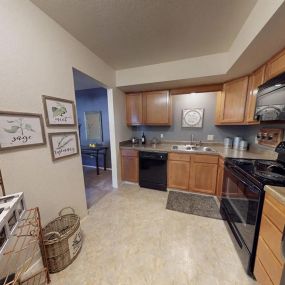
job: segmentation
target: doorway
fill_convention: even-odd
[[[82,167],[84,176],[86,200],[88,209],[94,205],[106,195],[114,190],[112,186],[112,171],[110,139],[109,120],[108,91],[106,88],[97,81],[84,73],[76,69],[73,69],[74,84],[75,92],[77,115],[79,135],[82,160]]]

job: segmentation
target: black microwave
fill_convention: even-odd
[[[255,119],[262,121],[285,121],[285,73],[284,73],[268,81],[262,85],[258,87],[256,102]]]

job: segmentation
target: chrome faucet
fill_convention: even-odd
[[[192,145],[194,141],[194,134],[191,134],[190,137],[190,144]]]

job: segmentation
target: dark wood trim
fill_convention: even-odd
[[[176,95],[194,93],[213,92],[222,91],[223,89],[223,84],[221,83],[218,84],[202,85],[185,87],[181,88],[174,89],[170,89],[170,94],[172,95]]]
[[[5,190],[4,183],[1,171],[0,169],[0,186],[2,194],[2,196],[5,196],[6,195]]]
[[[72,131],[74,132],[62,132],[48,133],[49,142],[50,146],[50,150],[53,162],[54,161],[55,161],[65,158],[77,155],[79,154],[79,150],[78,135],[76,131]],[[71,135],[71,134],[75,135],[76,139],[76,147],[77,149],[76,153],[75,153],[68,155],[56,158],[55,158],[53,150],[52,138],[53,136],[66,135]]]
[[[42,100],[44,108],[45,119],[47,127],[73,127],[77,125],[77,121],[76,110],[74,101],[61,98],[51,97],[53,96],[42,95]],[[49,121],[48,115],[47,108],[46,100],[49,100],[61,102],[68,103],[72,105],[72,109],[74,118],[74,123],[72,124],[51,124]]]
[[[43,142],[39,143],[23,145],[8,147],[1,147],[1,142],[0,145],[0,151],[7,151],[18,148],[23,148],[27,147],[44,145],[46,144],[45,127],[44,129],[43,117],[41,114],[35,113],[20,112],[8,111],[0,111],[0,116],[2,115],[9,116],[28,117],[36,117],[40,120],[40,124],[41,128],[42,138]]]

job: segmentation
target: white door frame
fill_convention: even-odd
[[[118,182],[118,156],[117,154],[119,150],[117,146],[118,146],[116,139],[115,125],[114,110],[113,89],[111,88],[107,88],[108,109],[109,124],[110,140],[110,144],[112,172],[112,185],[114,188],[118,188],[119,183]]]

